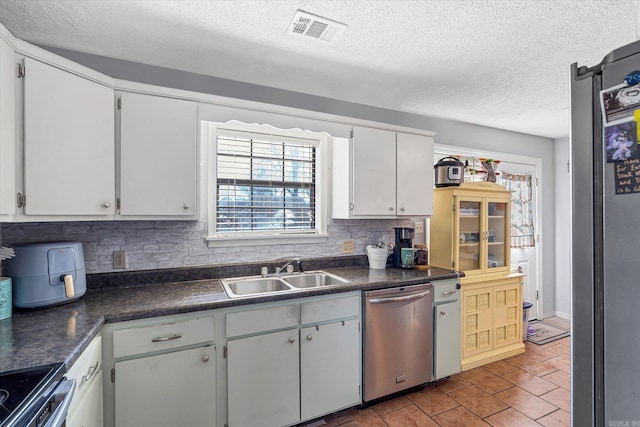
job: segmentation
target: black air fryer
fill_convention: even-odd
[[[394,267],[398,267],[402,268],[401,251],[402,248],[412,248],[413,244],[412,241],[414,237],[414,228],[409,228],[397,227],[394,228],[395,242],[392,254],[392,264]]]

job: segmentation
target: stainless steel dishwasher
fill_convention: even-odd
[[[363,401],[368,402],[410,388],[421,385],[430,381],[432,365],[433,349],[432,341],[433,337],[433,286],[429,283],[365,292],[365,301],[364,342],[363,346],[364,356],[363,368],[364,391]]]

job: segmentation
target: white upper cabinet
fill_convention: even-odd
[[[15,185],[15,73],[15,68],[14,53],[11,47],[0,38],[0,215],[11,215],[15,213],[15,202],[16,198]]]
[[[400,216],[430,216],[433,211],[433,138],[429,136],[403,133],[371,128],[354,127],[352,140],[334,140],[333,155],[333,201],[332,206],[334,218],[392,218]]]
[[[119,165],[120,191],[120,216],[194,216],[197,212],[197,182],[196,102],[127,92],[119,92],[120,144]]]
[[[24,213],[28,215],[85,215],[90,216],[111,215],[115,213],[115,193],[114,94],[113,89],[90,80],[29,58],[24,58],[24,191],[26,199]]]
[[[434,171],[433,164],[433,138],[413,134],[397,133],[396,157],[397,161],[396,165],[397,177],[396,187],[397,191],[397,203],[398,215],[422,216],[431,215],[433,210]]]

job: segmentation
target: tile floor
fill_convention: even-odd
[[[361,410],[351,409],[323,418],[326,424],[313,423],[309,425],[352,427],[440,426],[447,427],[503,426],[508,427],[549,426],[570,426],[570,336],[541,346],[525,341],[526,352],[522,354],[460,373],[436,385],[427,385],[424,390],[405,395]]]

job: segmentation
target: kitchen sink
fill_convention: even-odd
[[[274,294],[278,293],[293,292],[307,289],[345,284],[347,280],[335,275],[322,271],[314,271],[273,277],[252,276],[248,277],[221,279],[221,283],[225,291],[230,298],[235,298]]]
[[[280,278],[263,278],[258,276],[256,277],[233,279],[222,279],[221,281],[224,289],[231,298],[235,297],[250,296],[291,291],[294,289]]]
[[[299,275],[282,277],[284,278],[282,279],[292,286],[299,289],[304,289],[318,287],[330,286],[343,284],[348,282],[347,280],[331,274],[321,271],[316,272],[303,273]]]

